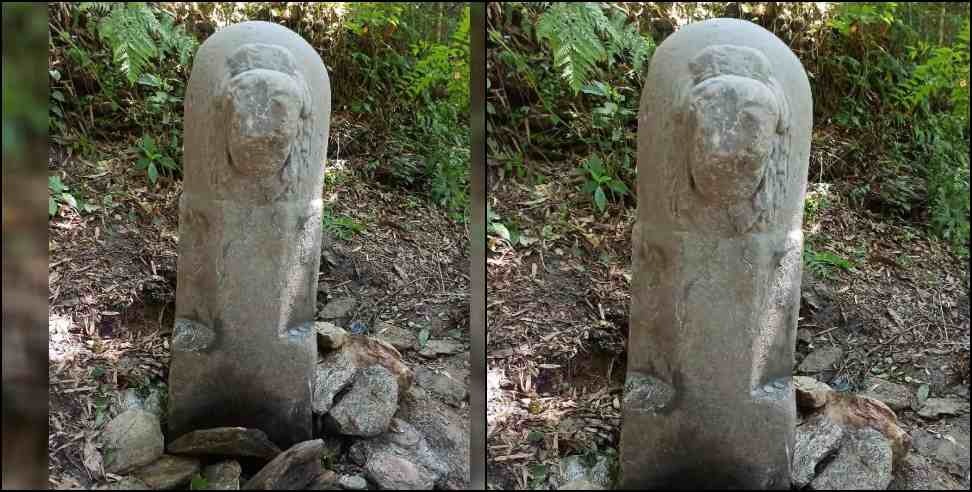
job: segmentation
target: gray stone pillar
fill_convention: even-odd
[[[246,22],[224,28],[203,42],[195,58],[185,101],[184,130],[184,191],[181,199],[177,297],[170,372],[169,435],[173,438],[192,430],[224,426],[240,426],[261,429],[281,448],[312,437],[311,397],[317,342],[313,328],[321,241],[322,190],[330,111],[330,89],[326,69],[317,52],[297,34],[279,25],[263,22]]]
[[[812,109],[808,79],[797,57],[773,34],[754,24],[740,20],[716,19],[685,26],[664,41],[653,56],[640,103],[638,142],[638,218],[633,233],[633,274],[628,356],[621,443],[622,488],[686,487],[715,488],[789,488],[789,468],[795,421],[795,405],[791,381],[801,278],[802,218],[810,144]]]

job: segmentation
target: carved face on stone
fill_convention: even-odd
[[[703,51],[690,62],[695,82],[688,93],[685,110],[688,123],[690,172],[693,185],[696,191],[716,204],[729,207],[747,202],[756,195],[762,185],[783,125],[786,110],[785,103],[769,75],[769,65],[762,54],[752,49],[732,46],[714,46]]]
[[[283,48],[270,45],[249,44],[241,47],[229,60],[230,76],[224,87],[225,106],[227,118],[227,143],[232,165],[242,174],[259,177],[269,176],[277,172],[286,164],[301,128],[301,121],[306,115],[308,100],[307,88],[297,72],[292,55]]]

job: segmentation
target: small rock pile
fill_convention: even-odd
[[[101,468],[112,482],[100,484],[99,489],[155,489],[232,490],[247,489],[292,490],[367,489],[371,485],[380,489],[463,489],[469,482],[469,439],[459,415],[447,405],[430,397],[427,391],[413,384],[417,376],[402,360],[399,350],[383,340],[363,335],[351,335],[333,323],[321,322],[316,325],[320,355],[316,371],[313,398],[316,439],[296,444],[282,451],[262,430],[234,427],[197,430],[171,440],[166,447],[160,420],[162,406],[155,394],[141,401],[133,391],[120,394],[119,414],[107,423],[97,442],[85,447],[85,460],[90,470]],[[436,381],[436,374],[422,368],[423,383],[441,396],[459,402],[468,395]],[[358,472],[341,474],[323,467],[326,463],[342,470]],[[91,460],[100,460],[99,466],[90,466]]]

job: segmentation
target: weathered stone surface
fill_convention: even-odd
[[[339,484],[343,489],[350,490],[363,490],[367,488],[367,481],[362,477],[358,475],[342,475],[339,480]]]
[[[815,475],[816,466],[824,459],[837,451],[844,435],[844,429],[823,415],[818,415],[809,419],[796,428],[795,437],[794,453],[791,466],[791,476],[792,484],[798,488],[802,488],[811,482]]]
[[[270,441],[265,433],[258,429],[251,429],[240,427],[218,427],[220,428],[204,429],[190,432],[172,441],[167,448],[170,453],[176,454],[199,455],[220,455],[246,457],[256,457],[270,459],[278,455],[281,451],[275,444]]]
[[[210,465],[204,468],[203,475],[207,482],[206,490],[239,490],[240,486],[240,478],[242,470],[240,463],[233,460],[227,460]]]
[[[426,358],[433,358],[460,353],[464,350],[464,345],[459,341],[444,339],[438,339],[434,340],[429,340],[423,348],[419,351],[419,355]]]
[[[329,411],[334,404],[334,399],[336,395],[350,384],[358,370],[355,359],[349,351],[338,350],[330,353],[316,366],[315,371],[314,389],[312,401],[313,410],[314,414],[323,414]]]
[[[864,384],[865,390],[861,395],[883,402],[891,409],[897,411],[905,410],[910,408],[914,399],[914,392],[906,386],[878,378],[868,378]]]
[[[885,490],[892,480],[892,456],[891,445],[883,435],[873,429],[868,428],[850,432],[837,456],[811,483],[813,490]]]
[[[132,477],[124,477],[117,481],[97,486],[95,490],[152,490],[152,488],[140,480]]]
[[[350,450],[350,457],[365,469],[367,476],[381,488],[430,488],[437,483],[444,484],[444,480],[450,472],[449,468],[432,449],[425,438],[416,428],[405,421],[395,418],[388,431],[374,438],[362,440],[354,444]]]
[[[962,486],[945,472],[941,472],[931,466],[926,458],[917,454],[911,453],[895,465],[894,477],[887,490],[963,490]]]
[[[894,412],[883,403],[870,398],[845,394],[837,394],[821,412],[827,417],[847,430],[870,428],[880,432],[890,442],[896,461],[906,455],[911,445],[911,437],[898,424],[898,419]]]
[[[465,490],[469,488],[470,472],[470,446],[468,421],[452,408],[432,398],[418,387],[413,387],[403,400],[397,417],[411,424],[425,439],[438,462],[444,464],[445,470],[437,484],[439,488],[453,490]]]
[[[326,69],[317,51],[299,36],[281,25],[263,22],[246,22],[220,29],[198,48],[185,97],[183,191],[180,203],[178,282],[169,384],[169,430],[175,435],[217,426],[239,426],[263,430],[274,442],[285,446],[309,439],[312,433],[311,380],[317,355],[314,325],[322,227],[322,191],[330,111],[330,89]]]
[[[134,475],[153,489],[172,489],[189,482],[192,476],[200,470],[201,464],[198,459],[168,455],[164,455],[156,461],[136,471]]]
[[[794,54],[773,34],[752,23],[733,19],[715,19],[684,26],[657,48],[644,84],[639,115],[638,146],[638,218],[632,234],[632,299],[621,447],[622,488],[789,488],[796,410],[791,381],[800,301],[802,242],[801,225],[810,145],[811,99],[807,75]]]
[[[970,452],[969,448],[960,444],[956,438],[948,434],[939,437],[923,429],[917,429],[912,433],[913,445],[916,452],[941,464],[951,473],[964,477],[970,472]],[[965,442],[968,443],[967,436]]]
[[[162,392],[154,387],[149,390],[149,394],[143,397],[136,389],[130,388],[116,393],[116,402],[117,414],[130,409],[138,409],[146,411],[160,417],[163,415]]]
[[[151,463],[163,455],[164,438],[161,431],[159,420],[155,415],[140,409],[130,409],[120,414],[106,424],[101,435],[104,468],[106,472],[121,475]]]
[[[321,460],[323,449],[323,442],[318,439],[298,443],[282,453],[268,463],[243,486],[243,490],[295,490],[304,488],[323,472]]]
[[[354,309],[358,302],[353,298],[349,297],[345,297],[329,301],[318,313],[318,317],[327,320],[339,320],[344,318]]]
[[[374,365],[382,366],[394,375],[401,391],[406,391],[410,386],[414,378],[413,371],[403,363],[401,353],[391,345],[379,339],[360,335],[352,335],[341,349],[350,353],[356,367],[365,368]]]
[[[315,331],[317,335],[318,345],[319,350],[324,351],[334,350],[340,348],[344,343],[348,335],[344,329],[328,322],[317,322],[315,325]]]
[[[801,376],[794,376],[793,381],[797,405],[802,410],[811,410],[822,407],[835,395],[835,392],[830,386],[811,377]]]
[[[596,489],[609,489],[613,481],[611,474],[611,461],[607,456],[599,455],[590,463],[586,457],[579,455],[573,455],[563,458],[558,466],[555,479],[559,489],[564,491],[564,486],[572,483],[576,484],[580,480],[594,485]]]
[[[414,349],[417,343],[417,339],[411,331],[389,323],[383,322],[378,322],[375,331],[376,336],[388,343],[398,350],[404,352],[404,351]]]
[[[357,371],[350,389],[330,410],[324,419],[328,426],[340,434],[366,437],[379,435],[387,429],[398,407],[399,388],[395,377],[384,367],[376,365]]]
[[[605,488],[597,484],[591,482],[585,479],[575,479],[560,486],[557,490],[605,490]]]
[[[342,488],[339,484],[339,478],[337,474],[330,470],[323,470],[321,474],[316,477],[304,490],[338,490]]]
[[[459,406],[466,398],[468,394],[467,387],[464,381],[457,380],[448,372],[437,372],[424,367],[419,367],[415,372],[415,379],[417,384],[421,387],[441,397],[447,402],[455,406]]]
[[[948,397],[944,398],[928,398],[922,407],[917,412],[919,416],[928,419],[936,419],[943,416],[954,415],[960,415],[969,412],[970,405],[967,401],[954,397]]]
[[[835,366],[840,360],[842,356],[842,350],[838,347],[824,347],[811,352],[801,363],[798,368],[799,372],[809,374],[836,370]]]

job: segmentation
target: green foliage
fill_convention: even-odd
[[[641,36],[635,24],[627,24],[626,17],[612,10],[610,16],[605,14],[602,4],[597,2],[579,2],[575,3],[554,3],[540,17],[536,27],[537,37],[550,43],[554,56],[554,65],[562,70],[562,75],[576,94],[596,74],[598,63],[610,63],[615,56],[629,54],[633,72],[639,74],[653,51],[652,39]]]
[[[140,157],[136,162],[136,167],[142,170],[146,171],[148,179],[152,184],[156,183],[161,172],[171,175],[180,170],[176,163],[170,156],[166,155],[165,151],[157,146],[155,139],[150,136],[146,135],[138,140],[137,145]]]
[[[322,217],[322,224],[325,230],[342,240],[348,241],[355,235],[363,231],[365,226],[351,217],[345,216],[335,216],[329,211],[325,211]]]
[[[68,205],[68,207],[76,209],[78,205],[77,201],[73,195],[66,191],[70,189],[62,182],[60,176],[54,175],[49,177],[48,185],[49,195],[49,217],[55,216],[60,209],[60,204]]]
[[[806,268],[818,277],[829,278],[833,278],[833,273],[836,268],[844,270],[850,270],[853,266],[850,261],[836,254],[826,251],[819,252],[812,249],[810,245],[806,245],[804,249],[804,263]]]
[[[629,191],[627,185],[622,181],[611,175],[605,167],[600,157],[596,155],[592,155],[582,163],[582,168],[586,173],[586,181],[583,188],[584,193],[591,196],[594,203],[602,213],[606,208],[607,202],[607,193],[610,193],[613,198],[618,199],[628,194]]]
[[[199,473],[195,473],[192,477],[190,484],[190,490],[206,490],[210,487],[207,479]]]

